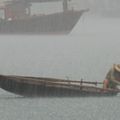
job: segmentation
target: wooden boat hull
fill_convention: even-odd
[[[46,15],[35,16],[28,18],[19,20],[5,21],[1,21],[0,24],[0,34],[66,34],[70,33],[73,28],[76,24],[84,12],[86,12],[86,10],[82,10],[78,11],[70,10],[71,11],[62,12]]]
[[[0,87],[5,90],[9,92],[23,96],[31,97],[48,96],[56,96],[63,97],[68,96],[66,97],[81,96],[112,96],[117,95],[118,91],[114,90],[107,90],[105,91],[101,88],[94,87],[88,86],[79,85],[75,84],[70,84],[69,81],[66,85],[66,82],[62,83],[61,81],[56,82],[56,79],[42,78],[31,77],[13,76],[0,76]]]

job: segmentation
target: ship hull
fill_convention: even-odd
[[[39,96],[46,97],[50,96],[57,97],[68,97],[89,96],[112,96],[117,95],[118,91],[113,90],[111,91],[106,90],[105,92],[102,88],[93,87],[89,86],[82,86],[74,84],[70,84],[69,81],[66,85],[66,82],[62,82],[56,79],[42,78],[29,77],[15,76],[0,76],[0,87],[5,90],[12,93],[27,97],[41,97]]]
[[[77,11],[72,10],[70,11],[63,12],[51,14],[49,15],[45,15],[35,16],[22,20],[24,19],[20,20],[5,21],[1,21],[0,26],[0,33],[3,34],[67,34],[71,31],[78,21],[82,15],[84,11],[85,10]]]

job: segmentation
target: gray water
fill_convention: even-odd
[[[48,77],[63,78],[67,79],[78,80],[82,78],[85,80],[94,81],[103,81],[105,76],[107,72],[114,63],[120,63],[120,19],[108,19],[96,17],[97,18],[90,18],[83,16],[82,18],[70,34],[66,36],[61,36],[57,35],[53,36],[52,35],[46,36],[38,36],[34,35],[28,36],[27,35],[23,36],[0,36],[0,74],[7,74],[24,75],[37,76]],[[76,119],[83,120],[120,120],[120,95],[113,97],[91,97],[57,98],[58,97],[50,98],[25,98],[12,94],[0,89],[0,119],[3,120],[78,120]]]

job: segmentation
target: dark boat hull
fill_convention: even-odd
[[[69,11],[63,12],[51,14],[49,15],[45,15],[35,16],[28,18],[20,20],[5,21],[1,21],[0,26],[0,34],[68,34],[73,28],[78,21],[79,19],[85,11],[86,10],[76,11],[73,10]]]
[[[9,92],[11,92],[22,96],[33,97],[47,96],[51,96],[66,97],[64,96],[70,97],[77,96],[75,97],[82,96],[112,96],[117,95],[118,91],[103,91],[103,89],[101,88],[86,86],[81,86],[79,85],[66,83],[56,82],[54,80],[57,80],[55,79],[54,78],[53,81],[51,81],[53,79],[46,78],[37,78],[31,77],[9,76],[0,76],[0,87],[5,90]]]

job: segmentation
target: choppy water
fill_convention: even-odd
[[[79,79],[84,78],[85,80],[98,81],[102,81],[104,78],[106,73],[113,63],[120,63],[120,31],[120,19],[115,19],[87,18],[83,17],[74,29],[70,35],[66,36],[58,36],[60,35],[52,36],[0,36],[0,74],[12,74],[23,75],[55,77],[60,78]],[[78,120],[76,119],[85,120],[120,120],[120,95],[113,97],[95,97],[64,98],[25,98],[14,95],[4,91],[0,89],[0,119],[3,120]]]
[[[1,95],[0,98],[0,116],[2,119],[3,120],[74,120],[78,119],[83,120],[107,120],[119,120],[120,116],[119,112],[120,108],[120,97],[110,97],[94,98],[90,97],[82,98],[36,98],[32,99],[28,98],[21,98],[16,96],[10,95],[9,96],[6,92],[6,95]]]

